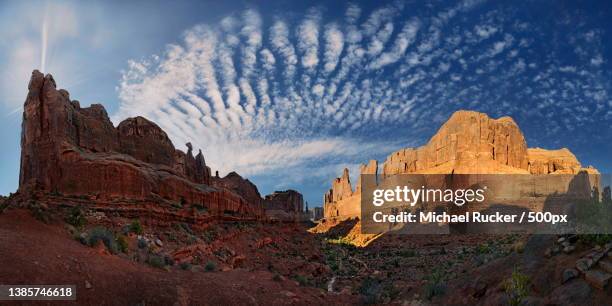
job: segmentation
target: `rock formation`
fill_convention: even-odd
[[[571,151],[566,148],[564,148],[557,150],[547,150],[539,148],[528,148],[529,168],[529,172],[533,174],[547,174],[551,173],[564,174],[574,174],[583,171],[590,173],[597,173],[597,170],[590,166],[583,169],[580,163]]]
[[[227,189],[238,194],[252,203],[256,203],[260,206],[263,202],[263,201],[257,187],[251,182],[247,179],[242,178],[240,175],[235,172],[231,172],[223,178],[213,178],[213,186]]]
[[[308,213],[304,209],[304,200],[302,194],[294,190],[288,190],[284,191],[276,191],[273,193],[265,196],[264,205],[268,219],[288,222],[300,222],[307,221],[309,217]]]
[[[567,149],[556,150],[528,149],[523,134],[512,118],[504,117],[497,119],[490,118],[485,114],[472,111],[457,111],[442,126],[426,145],[418,148],[406,148],[393,153],[389,156],[383,165],[383,176],[388,176],[400,173],[444,173],[467,174],[478,173],[483,174],[492,173],[543,174],[556,173],[575,174],[582,170],[594,172],[594,169],[583,169],[573,154]]]
[[[530,174],[538,175],[549,174],[577,174],[582,172],[597,174],[597,170],[592,167],[583,168],[578,160],[568,149],[548,150],[538,148],[528,149],[523,133],[511,117],[493,119],[482,113],[471,111],[457,111],[440,128],[427,144],[418,148],[405,148],[390,154],[382,166],[382,175],[379,180],[393,175],[406,173],[425,174]],[[342,177],[334,179],[332,187],[324,196],[324,211],[326,217],[333,217],[359,214],[359,197],[362,183],[358,181],[353,197],[347,168]],[[377,174],[378,166],[376,161],[371,161],[366,165],[361,166],[361,174]]]
[[[81,109],[79,101],[71,101],[67,90],[57,90],[55,81],[51,75],[45,75],[35,70],[28,85],[29,91],[24,107],[21,144],[22,148],[19,191],[22,195],[38,192],[71,196],[85,196],[102,203],[111,203],[117,200],[156,204],[183,203],[206,208],[209,215],[221,215],[227,212],[246,218],[260,218],[264,216],[263,206],[255,186],[211,185],[211,170],[206,164],[201,150],[194,158],[191,144],[187,144],[187,153],[175,149],[167,134],[157,125],[142,117],[130,118],[122,122],[115,129],[103,106],[97,105]],[[252,197],[254,187],[257,199]]]
[[[287,190],[285,191],[276,191],[270,195],[266,195],[264,201],[266,209],[276,209],[283,210],[289,212],[304,212],[304,200],[302,194],[294,190]]]
[[[370,160],[367,165],[365,164],[361,164],[360,167],[360,175],[358,179],[355,191],[355,193],[360,193],[361,191],[361,175],[365,174],[368,175],[372,175],[377,176],[378,174],[378,164],[377,160]]]
[[[353,193],[349,175],[349,170],[345,167],[342,177],[335,179],[332,183],[332,187],[324,196],[324,203],[336,202],[337,201],[350,197]]]

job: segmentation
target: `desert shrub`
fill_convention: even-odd
[[[370,277],[366,277],[362,282],[358,290],[360,294],[364,296],[365,300],[365,304],[373,304],[380,303],[383,290],[383,285],[381,281],[377,279]]]
[[[141,238],[139,238],[137,242],[137,244],[138,248],[143,249],[149,246],[148,245],[148,244],[146,240]]]
[[[67,223],[75,227],[76,228],[81,228],[87,224],[87,220],[86,220],[84,212],[82,211],[80,207],[76,206],[72,208],[71,209],[68,215],[65,220]]]
[[[87,237],[87,244],[92,248],[98,241],[102,241],[111,253],[116,254],[118,249],[115,237],[111,231],[104,227],[94,227],[89,233]]]
[[[343,246],[352,247],[354,246],[352,241],[349,238],[345,237],[339,237],[335,239],[326,239],[326,242],[331,244],[335,244]]]
[[[514,269],[511,278],[506,282],[505,287],[506,294],[508,295],[510,305],[514,306],[516,305],[520,305],[523,300],[528,294],[529,278],[527,275],[521,273],[518,269]]]
[[[272,279],[275,281],[280,282],[282,279],[281,275],[277,273],[275,273]]]
[[[147,263],[151,266],[156,268],[160,268],[160,269],[165,267],[165,261],[163,257],[158,255],[152,254],[150,254],[147,260]]]
[[[583,243],[587,245],[603,245],[612,242],[612,234],[586,234],[582,235],[578,235],[578,239]]]
[[[45,223],[49,223],[50,219],[51,219],[48,211],[42,207],[41,206],[38,202],[33,202],[29,204],[29,209],[34,217],[34,218]]]
[[[170,256],[166,255],[165,257],[164,255],[164,260],[166,265],[173,266],[174,266],[175,262],[173,258]]]
[[[131,224],[130,225],[130,231],[134,233],[139,234],[139,235],[143,233],[143,228],[139,220],[133,220]]]
[[[444,276],[443,272],[439,270],[434,270],[427,278],[427,282],[424,288],[424,295],[426,299],[431,300],[433,297],[443,295],[446,288],[443,275]]]
[[[119,235],[116,240],[117,242],[118,249],[120,252],[127,253],[128,249],[129,249],[127,240],[125,236],[123,235]]]
[[[217,267],[215,262],[211,261],[208,261],[205,265],[204,269],[206,270],[204,271],[210,272],[215,271]]]
[[[301,286],[307,286],[309,283],[308,279],[305,276],[298,274],[294,276],[294,280],[298,282],[300,285]]]
[[[191,270],[191,266],[192,266],[191,264],[187,262],[184,262],[180,264],[180,268],[183,270]]]

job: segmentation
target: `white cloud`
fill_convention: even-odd
[[[315,67],[319,63],[318,54],[319,27],[318,25],[320,17],[320,12],[316,11],[312,11],[307,18],[303,20],[297,30],[298,42],[298,48],[301,52],[302,58],[301,63],[304,68],[311,69]]]
[[[324,34],[325,40],[325,54],[324,52],[325,62],[324,69],[327,73],[333,71],[336,67],[344,46],[344,35],[338,28],[337,24],[330,24],[326,29]]]

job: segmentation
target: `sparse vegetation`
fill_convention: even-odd
[[[359,293],[364,296],[365,300],[364,299],[365,304],[383,304],[387,303],[396,296],[397,293],[394,290],[391,284],[379,279],[374,278],[367,276],[362,282],[358,290]]]
[[[117,242],[118,249],[120,252],[127,253],[129,248],[128,245],[128,243],[126,237],[123,235],[119,235],[116,240]]]
[[[586,234],[582,235],[578,235],[578,239],[583,243],[587,245],[603,245],[612,242],[612,234]]]
[[[184,262],[180,264],[180,268],[183,270],[191,270],[192,265],[191,264],[187,262]]]
[[[427,300],[431,300],[433,297],[443,295],[445,292],[446,286],[445,284],[443,271],[439,270],[434,270],[427,278],[427,282],[424,288],[424,296]]]
[[[143,233],[143,228],[139,220],[133,220],[131,224],[130,225],[130,231],[134,233],[139,235]]]
[[[529,278],[527,275],[521,273],[519,269],[515,269],[512,273],[511,278],[507,282],[505,286],[505,291],[508,296],[510,305],[515,306],[520,305],[523,300],[528,294]]]
[[[112,254],[116,254],[118,249],[115,237],[113,233],[108,229],[104,227],[99,226],[92,229],[89,233],[87,237],[87,244],[91,247],[95,246],[99,242],[97,241],[102,241],[107,248]]]
[[[212,261],[209,261],[205,264],[205,268],[204,266],[205,271],[210,272],[214,271],[218,268],[217,267],[216,263]]]
[[[298,274],[296,275],[292,278],[300,284],[300,286],[307,286],[309,283],[308,279],[303,275]]]
[[[30,210],[32,214],[36,219],[45,223],[49,223],[50,219],[50,216],[48,211],[37,202],[31,202],[29,206],[29,210]]]
[[[87,224],[87,220],[83,211],[80,207],[76,206],[72,207],[68,215],[65,220],[67,223],[73,226],[78,229],[79,229],[86,225]]]

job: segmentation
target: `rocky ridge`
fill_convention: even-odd
[[[422,174],[530,174],[538,175],[547,174],[575,174],[582,172],[597,174],[597,170],[590,166],[584,169],[569,149],[549,150],[538,148],[528,148],[523,133],[513,119],[509,117],[494,119],[483,113],[462,110],[453,113],[426,145],[416,148],[407,148],[396,151],[389,155],[382,165],[381,179],[397,174],[411,173]],[[325,217],[333,217],[358,214],[359,199],[355,196],[361,193],[360,181],[356,186],[355,192],[353,193],[348,169],[344,169],[342,176],[333,180],[331,189],[324,194]],[[378,174],[378,165],[376,161],[371,161],[366,165],[361,165],[361,174]]]
[[[164,131],[154,123],[142,117],[129,118],[123,121],[115,128],[103,106],[99,104],[81,108],[79,101],[71,100],[67,90],[58,89],[53,77],[34,70],[28,86],[29,91],[25,102],[22,127],[20,178],[18,196],[23,199],[42,196],[54,201],[77,205],[76,199],[86,198],[101,210],[117,211],[126,214],[137,215],[145,212],[169,219],[207,220],[214,217],[228,217],[253,220],[266,218],[263,200],[254,184],[233,172],[223,178],[213,177],[201,150],[194,156],[193,146],[188,142],[186,152],[177,149]]]

